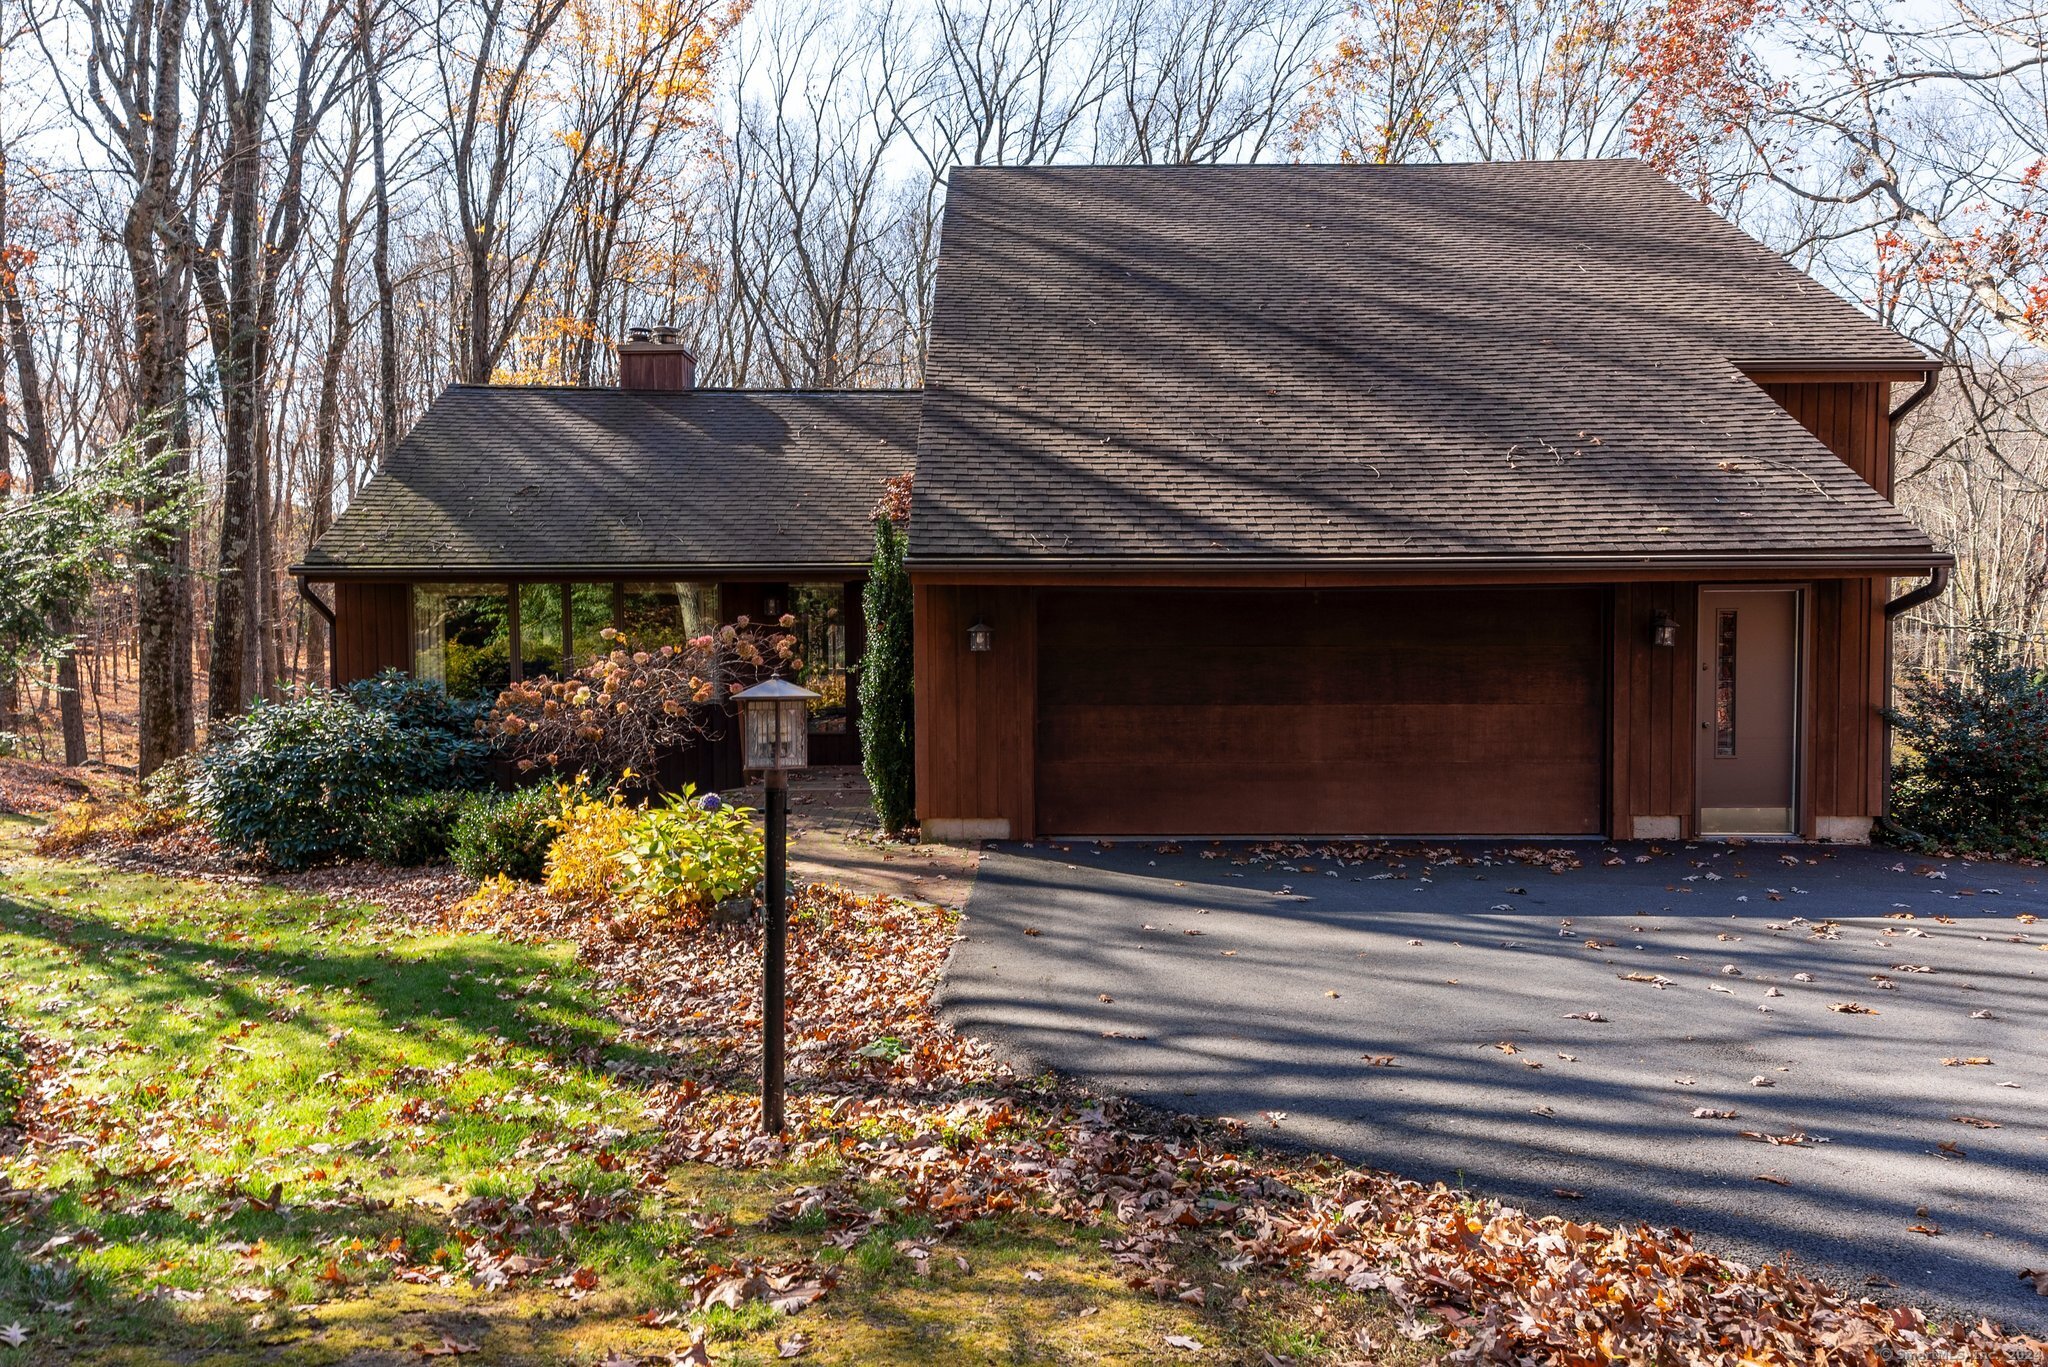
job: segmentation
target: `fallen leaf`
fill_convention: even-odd
[[[1759,1181],[1781,1186],[1789,1187],[1791,1184],[1789,1180],[1775,1174],[1766,1173],[1757,1175],[1752,1179]]]
[[[444,1334],[438,1344],[416,1343],[413,1347],[416,1354],[421,1357],[454,1357],[482,1352],[479,1345],[458,1340]]]
[[[1699,1107],[1693,1110],[1692,1117],[1702,1119],[1736,1119],[1738,1113],[1734,1110]]]
[[[1172,1334],[1164,1337],[1163,1341],[1167,1346],[1192,1352],[1200,1352],[1204,1346],[1200,1341],[1185,1335]]]
[[[1992,1064],[1990,1057],[1978,1056],[1970,1057],[1944,1057],[1941,1061],[1944,1066],[1988,1066]]]
[[[808,1339],[800,1332],[789,1335],[777,1341],[777,1358],[782,1359],[792,1359],[802,1356],[809,1348]]]
[[[1971,1115],[1964,1114],[1950,1116],[1953,1122],[1986,1130],[2002,1128],[2002,1123]]]
[[[10,1347],[19,1347],[26,1343],[31,1335],[19,1322],[11,1322],[4,1326],[0,1326],[0,1342]]]
[[[1866,1014],[1873,1015],[1880,1014],[1875,1010],[1852,1001],[1850,1002],[1839,1002],[1831,1004],[1829,1008],[1833,1012],[1845,1014]]]
[[[1577,1190],[1559,1187],[1553,1189],[1553,1195],[1562,1199],[1575,1201],[1584,1199],[1584,1194]]]

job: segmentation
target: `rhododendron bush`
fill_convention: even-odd
[[[541,677],[514,683],[500,694],[483,723],[487,736],[524,771],[544,768],[610,782],[651,771],[661,753],[719,735],[730,720],[730,697],[774,675],[792,676],[801,664],[793,617],[785,615],[771,628],[743,618],[683,644],[636,649],[626,635],[608,627],[602,634],[614,647],[563,679]]]

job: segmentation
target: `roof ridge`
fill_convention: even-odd
[[[654,397],[684,397],[692,394],[769,396],[776,397],[814,396],[826,397],[922,395],[925,386],[875,386],[856,388],[730,386],[697,386],[684,390],[656,390],[626,389],[619,386],[581,385],[555,383],[519,384],[489,382],[450,381],[444,388],[449,391],[515,393],[560,393],[606,395],[629,394]]]

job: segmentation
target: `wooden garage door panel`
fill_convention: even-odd
[[[1321,592],[1073,591],[1042,594],[1039,632],[1038,825],[1049,833],[1126,834],[1440,833],[1589,834],[1600,830],[1604,679],[1600,592],[1594,588]]]

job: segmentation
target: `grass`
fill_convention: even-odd
[[[1271,1350],[1309,1359],[1347,1356],[1348,1345],[1279,1289],[1253,1290],[1233,1314],[1129,1290],[1094,1233],[1028,1215],[978,1223],[916,1259],[901,1246],[926,1231],[913,1223],[875,1231],[849,1249],[821,1248],[818,1229],[766,1222],[775,1202],[829,1175],[815,1165],[745,1170],[686,1163],[636,1185],[637,1155],[655,1142],[640,1080],[664,1060],[626,1041],[566,947],[414,930],[359,906],[277,888],[178,881],[32,856],[23,821],[0,824],[0,1019],[68,1051],[57,1090],[42,1098],[43,1141],[0,1161],[0,1182],[33,1200],[0,1209],[0,1326],[18,1324],[29,1340],[0,1352],[0,1367],[65,1361],[132,1364],[370,1363],[419,1360],[416,1345],[475,1344],[479,1361],[555,1363],[677,1351],[701,1328],[720,1362],[770,1362],[792,1332],[808,1341],[807,1361],[852,1363],[1241,1361]],[[695,1311],[689,1288],[706,1267],[810,1258],[835,1265],[841,1282],[822,1302],[788,1318],[759,1303]],[[465,1246],[482,1238],[494,1255],[546,1260],[546,1268],[501,1287],[479,1284]],[[1164,1345],[1169,1334],[1203,1341],[1200,1354]]]

